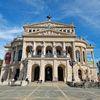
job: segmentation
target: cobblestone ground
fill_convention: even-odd
[[[12,86],[14,87],[8,86],[0,86],[0,100],[100,100],[100,89],[87,88],[83,89],[85,88],[76,88],[68,87],[66,84],[62,83],[52,83],[36,84],[37,83],[33,84],[35,83],[32,84],[28,86]]]

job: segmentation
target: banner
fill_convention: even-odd
[[[6,64],[10,64],[11,58],[11,53],[9,52],[8,51],[5,55],[5,62]]]

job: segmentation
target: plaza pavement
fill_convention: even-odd
[[[0,86],[0,100],[100,100],[100,89],[87,88],[83,89],[85,88],[76,88],[70,87],[63,83],[40,83],[42,84],[38,83],[40,84],[34,83],[32,83],[28,86],[11,86],[13,87],[9,86]]]

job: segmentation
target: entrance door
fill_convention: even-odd
[[[63,68],[62,67],[58,67],[58,81],[64,81],[63,72]]]
[[[81,81],[82,81],[82,72],[79,68],[78,73],[78,75]]]
[[[52,68],[50,67],[46,67],[45,72],[45,81],[52,81]]]
[[[14,77],[15,81],[19,78],[20,70],[21,69],[16,69],[16,73]]]
[[[38,81],[39,79],[39,77],[40,69],[38,65],[36,68],[35,66],[34,73],[34,81]]]

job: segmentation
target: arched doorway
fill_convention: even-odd
[[[40,72],[40,67],[38,65],[34,65],[32,68],[32,77],[31,81],[38,81],[39,80]]]
[[[64,71],[62,67],[60,65],[58,68],[58,81],[64,81]]]
[[[16,68],[16,73],[14,77],[15,81],[18,80],[20,72],[20,71],[19,67],[17,70]]]
[[[52,73],[53,75],[52,68],[51,66],[50,66],[46,66],[45,71],[45,81],[52,81],[52,76],[53,78]]]
[[[78,72],[78,76],[81,81],[82,81],[82,72],[79,68]]]
[[[36,68],[35,66],[34,73],[34,81],[38,81],[39,79],[39,77],[40,69],[38,65]]]

